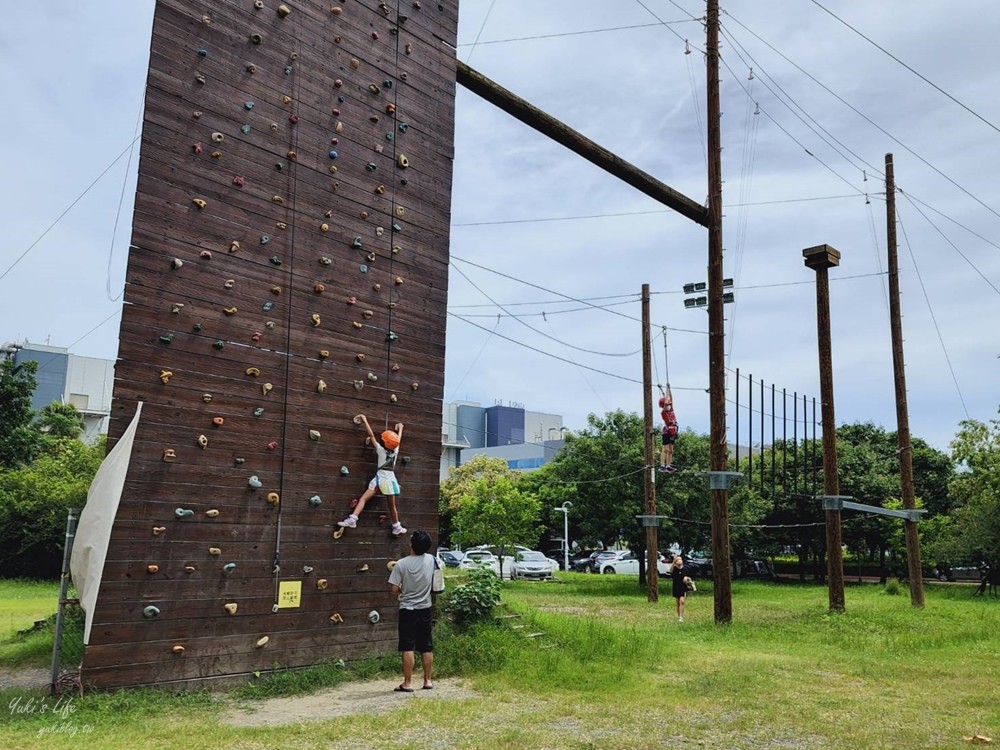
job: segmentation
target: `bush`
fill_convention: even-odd
[[[885,584],[884,591],[885,594],[894,596],[899,595],[901,591],[901,587],[900,583],[898,579],[892,579]]]
[[[488,566],[470,569],[468,582],[455,588],[447,597],[444,607],[445,612],[451,615],[457,624],[463,625],[488,619],[491,615],[494,607],[500,602],[501,581]]]
[[[104,456],[104,439],[90,445],[77,440],[62,439],[53,443],[29,465],[7,470],[0,470],[0,568],[4,576],[49,579],[58,577],[61,571],[68,508],[81,508],[85,505],[90,484]]]

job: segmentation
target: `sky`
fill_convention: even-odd
[[[842,252],[841,266],[830,271],[831,321],[837,423],[866,421],[896,429],[886,275],[885,154],[894,156],[906,374],[911,433],[946,451],[962,420],[997,417],[1000,302],[1000,98],[1000,16],[992,0],[952,4],[849,0],[723,1],[721,69],[725,275],[734,279],[735,303],[725,306],[729,425],[733,434],[738,369],[741,430],[746,431],[747,375],[765,383],[769,426],[771,385],[777,390],[778,437],[782,431],[781,391],[819,398],[814,272],[803,266],[802,249],[827,243]],[[707,279],[707,232],[458,86],[457,94],[445,399],[508,404],[561,415],[571,431],[612,409],[643,412],[640,289],[650,284],[655,383],[670,382],[681,427],[709,431],[707,314],[684,306],[682,286]],[[97,12],[86,4],[47,0],[8,7],[0,31],[0,94],[8,104],[0,125],[0,213],[6,233],[0,244],[0,340],[50,343],[82,356],[115,358],[138,158],[137,138],[148,60],[153,0],[106,0]],[[461,0],[458,57],[493,80],[699,203],[707,199],[703,3],[692,0]]]

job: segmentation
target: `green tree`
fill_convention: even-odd
[[[469,543],[454,534],[454,516],[463,503],[472,493],[475,482],[482,477],[491,481],[500,477],[513,480],[519,475],[502,459],[491,457],[484,454],[477,454],[461,466],[450,468],[449,477],[440,483],[439,518],[440,538],[452,544]]]
[[[70,507],[83,508],[90,484],[105,454],[105,438],[92,444],[66,439],[56,441],[31,464],[0,472],[0,570],[6,576],[45,578],[57,577],[60,572],[67,512]]]
[[[951,445],[953,459],[960,467],[951,484],[951,489],[954,506],[948,531],[938,548],[939,553],[951,562],[987,563],[996,570],[1000,565],[1000,421],[993,419],[987,424],[974,420],[963,421],[957,434]]]
[[[39,410],[34,420],[34,426],[41,432],[51,438],[63,438],[74,439],[79,438],[85,427],[84,417],[73,404],[66,404],[54,401]]]
[[[501,565],[503,555],[513,550],[515,544],[529,545],[537,541],[541,529],[540,518],[541,504],[536,495],[519,490],[515,479],[503,475],[491,477],[481,476],[474,480],[468,494],[460,502],[453,519],[453,531],[466,545],[480,543],[499,547],[501,555]]]
[[[31,406],[31,399],[37,384],[36,377],[38,363],[30,360],[15,366],[12,359],[0,360],[0,468],[12,468],[29,463],[36,454],[40,445],[39,435],[32,427],[33,412]]]

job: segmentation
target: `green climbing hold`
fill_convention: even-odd
[[[174,337],[172,333],[167,333],[169,334],[164,334],[159,337],[160,342],[168,344],[171,343]]]
[[[274,255],[276,256],[272,256],[269,260],[272,264],[276,266],[280,266],[282,263],[281,259],[278,256]]]
[[[213,343],[213,347],[218,350],[222,350],[225,346],[225,342],[221,340],[218,340]]]
[[[352,245],[354,248],[361,249],[362,247],[362,240],[361,236],[355,236]]]
[[[143,610],[143,616],[146,618],[151,618],[155,617],[161,613],[158,607],[152,605],[148,605]]]

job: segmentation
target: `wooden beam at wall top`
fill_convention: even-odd
[[[568,148],[597,166],[615,176],[649,196],[702,226],[708,227],[709,222],[708,209],[682,194],[599,145],[511,92],[462,62],[457,60],[457,83],[483,98],[527,125]]]

